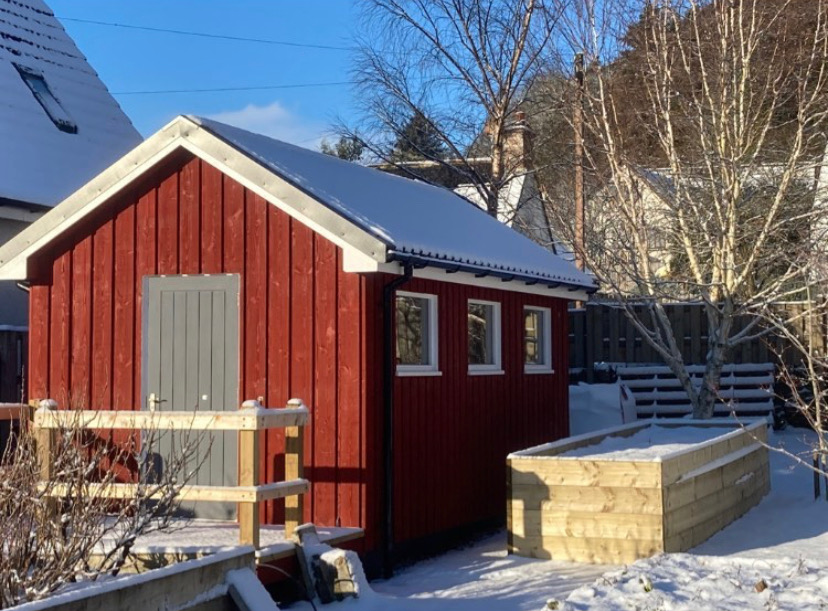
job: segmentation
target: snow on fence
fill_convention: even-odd
[[[257,401],[245,401],[237,412],[57,410],[57,403],[52,400],[42,400],[33,421],[41,462],[41,476],[47,480],[51,478],[52,457],[56,443],[55,434],[61,429],[79,426],[88,430],[168,430],[191,431],[238,431],[238,486],[185,485],[178,494],[181,501],[234,502],[239,504],[238,513],[240,544],[260,547],[259,505],[265,501],[285,498],[285,538],[289,539],[295,529],[302,521],[303,506],[302,495],[309,490],[309,482],[303,478],[303,444],[304,429],[309,417],[308,408],[298,399],[291,399],[285,409],[270,409],[262,407]],[[265,483],[260,482],[260,431],[274,428],[285,428],[285,481]],[[135,494],[136,485],[128,483],[108,484],[103,488],[90,482],[88,489],[92,493],[113,498],[129,498]],[[49,489],[57,496],[66,493],[62,486],[53,486]]]
[[[212,555],[135,575],[130,575],[77,585],[74,589],[64,593],[59,593],[42,600],[13,607],[18,611],[107,611],[117,609],[121,611],[143,611],[149,609],[171,609],[196,611],[234,608],[228,597],[228,592],[235,573],[240,570],[251,571],[255,568],[254,550],[249,546],[221,552]]]
[[[625,316],[623,309],[611,303],[590,303],[585,308],[569,310],[570,370],[574,372],[584,371],[587,382],[593,382],[593,364],[598,363],[639,364],[643,363],[662,364],[662,359],[642,337]],[[692,303],[665,304],[666,312],[673,328],[677,343],[683,354],[685,363],[696,364],[704,363],[707,350],[707,323],[703,305]],[[730,360],[734,363],[754,363],[779,362],[777,354],[782,353],[781,363],[787,366],[797,366],[799,358],[783,339],[777,335],[770,335],[744,343],[734,350]],[[773,306],[785,313],[787,318],[795,319],[794,332],[822,352],[828,344],[828,321],[825,316],[804,316],[804,305],[799,303],[780,303]],[[734,333],[743,328],[750,322],[746,316],[736,320]]]
[[[755,506],[770,488],[766,422],[758,419],[743,427],[726,421],[662,420],[634,423],[513,453],[508,458],[508,493],[507,504],[508,548],[510,553],[539,558],[596,563],[622,564],[663,552],[682,552],[696,546]]]

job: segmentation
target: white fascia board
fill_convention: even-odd
[[[397,263],[391,262],[378,261],[371,257],[354,248],[347,248],[343,250],[343,271],[351,273],[368,273],[385,272],[393,274],[401,274],[401,268]]]
[[[29,257],[57,236],[73,226],[180,146],[179,138],[181,119],[175,119],[159,131],[56,206],[0,248],[0,280],[25,280],[27,276],[27,262]]]
[[[365,231],[349,220],[264,167],[200,126],[191,123],[194,129],[182,132],[182,146],[278,208],[341,248],[346,256],[361,257],[380,263],[385,263],[387,249],[385,243]]]
[[[370,260],[376,261],[376,269],[364,271],[379,271],[386,259],[386,247],[383,242],[246,156],[233,147],[187,118],[178,117],[54,208],[0,248],[0,280],[27,280],[27,262],[29,257],[58,235],[69,229],[176,150],[183,148],[204,160],[301,222],[342,248],[348,260],[360,260],[363,267],[371,267]]]

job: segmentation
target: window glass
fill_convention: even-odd
[[[430,365],[430,321],[429,298],[398,294],[396,298],[396,325],[397,329],[396,356],[398,365]]]
[[[539,310],[525,309],[525,331],[524,335],[525,349],[525,364],[543,365],[545,361],[543,351],[543,312]]]
[[[468,352],[470,365],[497,365],[497,357],[495,349],[495,336],[497,324],[495,318],[496,314],[495,305],[475,302],[468,302]]]
[[[524,307],[524,359],[526,372],[551,372],[551,315],[549,309],[534,307]]]

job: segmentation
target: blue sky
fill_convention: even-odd
[[[258,43],[194,37],[105,26],[62,20],[63,24],[138,129],[146,137],[176,115],[186,113],[208,116],[314,149],[336,117],[351,117],[355,110],[353,90],[347,85],[277,90],[129,95],[118,92],[266,86],[348,81],[352,58],[352,51],[300,48]],[[193,31],[243,37],[348,47],[358,20],[357,0],[153,0],[114,1],[110,0],[46,0],[58,18],[75,18],[158,28]]]

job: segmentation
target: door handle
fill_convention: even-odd
[[[147,404],[149,411],[155,411],[161,403],[166,402],[166,400],[159,398],[156,393],[150,393],[147,398]]]

